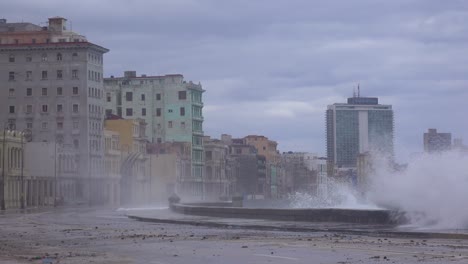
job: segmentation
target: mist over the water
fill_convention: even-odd
[[[458,152],[454,151],[437,154],[423,154],[410,162],[406,170],[399,172],[393,172],[383,165],[375,167],[376,171],[371,180],[368,198],[375,203],[386,207],[397,208],[405,213],[411,224],[422,227],[456,229],[468,228],[468,209],[466,205],[468,198],[468,156],[463,156]]]

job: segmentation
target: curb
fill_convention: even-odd
[[[143,222],[174,224],[179,224],[197,226],[212,227],[217,228],[240,229],[273,231],[296,232],[316,232],[339,233],[353,235],[379,236],[390,237],[432,239],[457,239],[468,240],[468,234],[456,233],[413,232],[407,231],[396,231],[362,230],[327,228],[317,228],[295,227],[276,227],[264,225],[251,225],[231,224],[216,222],[186,220],[164,219],[144,217],[131,215],[127,215],[128,218]]]

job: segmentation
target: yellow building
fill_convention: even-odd
[[[261,155],[265,157],[267,162],[274,164],[278,164],[280,156],[277,150],[277,142],[270,140],[266,137],[264,136],[254,135],[250,135],[245,137],[244,136],[245,144],[253,146],[257,149],[257,154]]]
[[[147,138],[145,134],[146,124],[143,119],[107,119],[105,122],[105,130],[112,131],[119,134],[119,142],[121,154],[121,162],[120,166],[121,170],[120,193],[120,203],[124,205],[130,205],[145,204],[149,203],[150,187],[149,182],[150,180],[149,163],[146,150],[147,146]]]
[[[3,210],[9,208],[17,208],[21,207],[21,203],[25,201],[25,182],[24,169],[22,174],[23,156],[22,134],[17,131],[3,130],[0,141],[0,173],[1,171],[0,180],[0,208]]]

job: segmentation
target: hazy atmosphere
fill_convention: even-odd
[[[143,1],[87,1],[72,2],[46,1],[2,1],[2,16],[11,21],[45,22],[47,17],[62,16],[68,19],[73,31],[82,32],[93,42],[111,49],[105,56],[105,76],[122,76],[124,70],[136,70],[138,74],[159,75],[181,72],[188,81],[201,82],[205,91],[205,134],[217,137],[224,132],[240,137],[250,134],[261,134],[279,142],[279,150],[309,151],[325,155],[325,140],[324,113],[328,104],[345,101],[359,82],[362,96],[378,96],[381,104],[392,104],[395,112],[395,140],[397,159],[405,161],[408,153],[422,151],[422,133],[432,126],[443,132],[451,132],[454,138],[468,138],[468,124],[460,121],[466,119],[468,94],[466,69],[468,49],[468,2],[460,0],[449,1],[407,0],[386,1],[373,0],[351,1],[238,1],[199,0]]]

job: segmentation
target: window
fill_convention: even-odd
[[[61,53],[57,53],[56,58],[57,56],[57,61],[62,61],[62,54]]]
[[[26,109],[26,113],[29,114],[33,113],[32,112],[32,108],[33,109],[32,105],[27,105]]]
[[[133,93],[131,92],[126,92],[126,101],[133,101]]]
[[[10,55],[9,58],[9,62],[15,62],[15,58],[14,55]]]
[[[73,142],[74,148],[78,149],[79,147],[79,140],[78,139],[74,139]]]
[[[126,108],[126,115],[128,116],[132,116],[133,114],[133,109],[131,108]]]
[[[48,76],[47,71],[42,71],[42,77],[43,81],[45,79],[47,79],[47,74]]]
[[[145,94],[141,94],[141,101],[145,101]]]
[[[78,95],[79,92],[78,87],[73,87],[72,90],[72,94],[74,95]]]
[[[27,55],[26,58],[26,62],[32,62],[32,56],[31,55]]]
[[[44,130],[48,128],[48,123],[46,122],[42,122],[42,129],[44,129]]]
[[[10,114],[14,114],[15,112],[15,106],[9,106],[9,112]]]
[[[142,116],[146,116],[146,108],[142,108]]]
[[[47,88],[42,88],[42,96],[47,96]]]
[[[180,116],[185,116],[185,108],[184,107],[180,107]]]
[[[47,61],[47,54],[43,53],[45,54],[42,54],[42,58],[41,56],[42,61],[45,61],[43,62]]]
[[[186,127],[185,122],[181,122],[181,129],[185,129]]]
[[[161,100],[161,94],[157,93],[159,94],[156,94],[156,100]]]
[[[32,71],[27,71],[26,74],[26,80],[32,80]]]
[[[171,113],[174,111],[171,109],[169,109],[168,112]]]
[[[9,91],[9,96],[14,96],[15,94],[15,90],[12,88],[10,88]]]
[[[57,122],[57,128],[58,130],[62,130],[63,128],[63,122]]]
[[[57,70],[57,79],[62,79],[63,78],[63,74],[62,70]]]
[[[63,91],[62,87],[57,87],[57,94],[58,96],[62,96],[63,95]]]
[[[79,121],[73,121],[73,129],[78,129],[79,127]]]
[[[15,73],[13,72],[9,72],[9,81],[14,81],[15,79]]]
[[[172,128],[173,126],[173,122],[172,121],[168,121],[168,128]]]
[[[111,93],[106,93],[106,98],[107,102],[111,102]]]
[[[47,113],[48,111],[48,105],[42,105],[42,111],[43,113]]]
[[[28,122],[27,124],[27,128],[30,129],[32,129],[33,125],[31,122]]]
[[[161,116],[161,108],[157,108],[156,111],[156,116]]]
[[[63,111],[63,105],[62,104],[58,104],[56,109],[57,113],[62,113]]]
[[[72,79],[78,79],[78,70],[72,70]]]
[[[32,88],[27,88],[26,91],[26,96],[32,96]]]
[[[78,57],[78,54],[77,53],[73,53],[72,55],[72,59],[74,59]]]
[[[79,112],[79,108],[78,104],[73,104],[72,109],[73,113],[78,113]]]
[[[212,151],[206,151],[205,154],[205,158],[207,161],[212,160]]]
[[[36,39],[35,38],[31,38],[33,39],[31,40],[34,45],[36,43]]]
[[[157,138],[157,143],[162,143],[162,139],[161,138]]]
[[[105,111],[105,115],[108,117],[112,115],[112,109],[106,109]]]
[[[179,100],[186,100],[186,91],[180,91],[179,90],[178,95]]]

